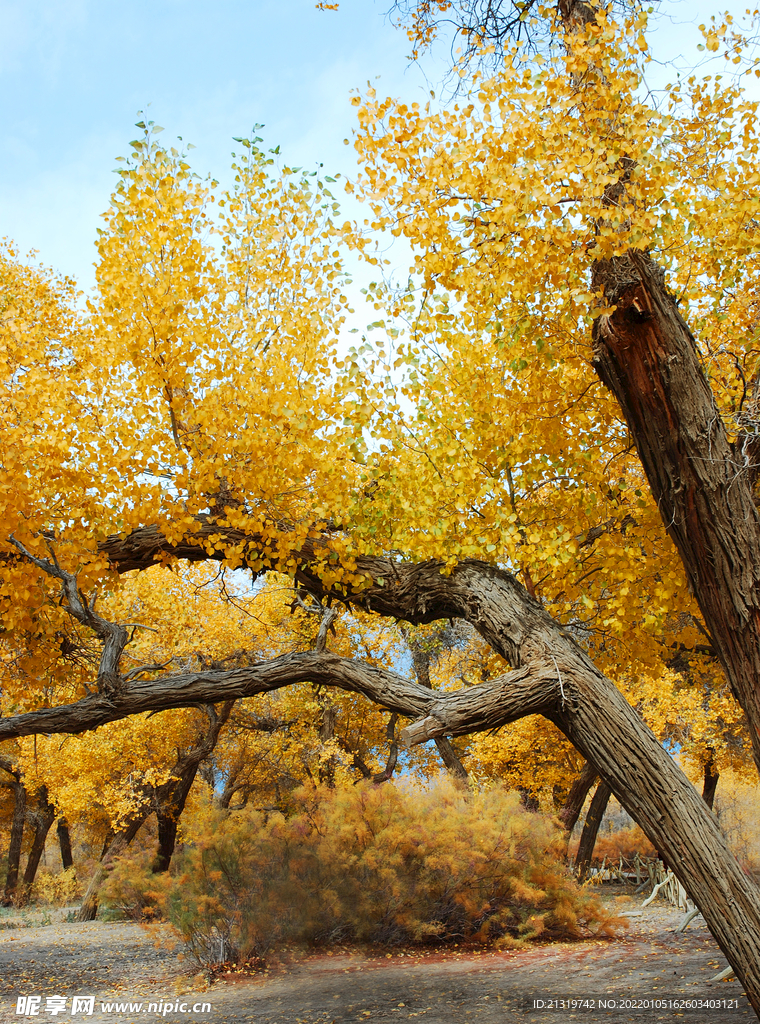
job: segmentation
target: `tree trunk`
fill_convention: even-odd
[[[321,707],[321,719],[319,733],[319,739],[323,745],[333,740],[335,735],[335,729],[338,713],[337,709],[324,695],[320,694],[318,700]],[[319,783],[332,789],[335,787],[335,777],[337,765],[336,755],[332,753],[325,759],[320,758],[318,773]]]
[[[451,742],[445,737],[435,737],[435,744],[442,761],[450,775],[457,781],[465,784],[469,784],[470,779],[467,771],[464,767]]]
[[[58,822],[57,829],[62,865],[64,871],[73,866],[73,860],[70,834],[67,821],[61,817]]]
[[[712,810],[714,805],[714,800],[719,778],[719,773],[715,766],[713,751],[710,750],[708,758],[704,766],[704,777],[702,797],[708,807]]]
[[[398,720],[398,715],[394,712],[390,718],[386,730],[386,737],[389,742],[389,752],[385,767],[380,773],[365,775],[365,778],[371,778],[375,785],[380,785],[390,780],[392,777],[397,765],[399,748],[398,741],[396,734],[396,728]],[[357,754],[357,762],[361,760]]]
[[[724,840],[714,818],[692,785],[617,690],[609,693],[609,704],[595,688],[579,688],[571,713],[566,709],[553,719],[585,757],[597,765],[601,775],[620,802],[662,854],[704,916],[710,930],[739,977],[756,1012],[760,1013],[760,895],[756,884],[748,878]]]
[[[568,835],[574,830],[589,791],[598,778],[598,773],[595,767],[590,762],[586,762],[581,772],[572,784],[562,807],[558,814],[559,819]]]
[[[179,821],[198,770],[198,762],[185,766],[179,778],[171,780],[157,791],[157,807],[156,814],[158,830],[158,846],[150,869],[155,873],[160,873],[168,870],[175,848]]]
[[[23,887],[26,895],[34,881],[50,828],[55,818],[55,807],[49,802],[47,787],[43,785],[38,792],[37,807],[33,815],[34,831],[32,844],[28,857],[23,879]]]
[[[523,787],[518,787],[518,790],[522,807],[529,812],[537,812],[539,809],[539,799],[533,792]]]
[[[200,765],[214,750],[222,727],[227,721],[235,702],[227,701],[218,712],[213,704],[205,705],[204,710],[208,720],[208,727],[199,733],[193,746],[181,753],[169,780],[154,791],[153,800],[155,805],[158,828],[158,844],[152,867],[154,874],[168,870],[175,847],[179,821]]]
[[[634,441],[666,529],[678,551],[690,585],[735,696],[747,716],[754,757],[760,772],[760,520],[753,493],[757,440],[744,433],[732,445],[704,373],[693,336],[666,289],[663,272],[646,254],[632,250],[624,257],[598,263],[594,269],[594,288],[604,287],[605,302],[617,305],[612,315],[597,318],[593,332],[593,365],[599,377],[616,397]]]
[[[575,866],[575,873],[579,882],[585,881],[589,870],[598,834],[611,794],[611,789],[604,781],[600,781],[594,795],[584,824],[576,857]]]
[[[26,790],[20,779],[20,774],[16,773],[17,777],[15,782],[11,784],[14,794],[14,811],[12,820],[10,841],[7,862],[8,866],[3,901],[6,906],[11,904],[17,892],[20,861],[26,813],[26,803],[27,795]]]
[[[512,575],[488,563],[465,559],[449,573],[436,561],[412,563],[378,556],[356,556],[354,571],[363,579],[361,588],[339,590],[321,581],[316,553],[331,540],[314,538],[294,554],[296,583],[317,597],[350,602],[367,611],[419,624],[445,618],[461,618],[471,623],[490,646],[515,668],[487,682],[448,693],[433,692],[386,669],[323,652],[289,655],[234,670],[167,675],[105,699],[97,694],[69,706],[24,713],[0,722],[0,737],[83,729],[139,711],[186,705],[190,700],[229,699],[265,692],[298,682],[322,683],[361,693],[390,710],[419,719],[401,733],[409,745],[444,735],[454,736],[496,727],[537,712],[549,718],[593,765],[656,848],[663,852],[739,977],[756,1011],[760,1013],[760,891],[744,874],[701,797],[611,681],[602,675],[565,629],[549,617]],[[218,551],[224,550],[224,528],[202,519],[193,535],[171,545],[153,525],[125,537],[109,538],[103,548],[122,571],[151,565],[169,551],[195,561],[209,558],[205,538],[213,532]],[[251,557],[266,558],[264,540],[250,534],[246,540]],[[240,532],[231,531],[230,540],[242,544]]]
[[[158,840],[156,852],[150,869],[155,873],[160,873],[168,870],[175,849],[178,825],[178,820],[170,814],[157,813],[157,824]]]
[[[292,654],[235,669],[161,675],[157,680],[125,681],[118,693],[94,694],[67,706],[35,710],[0,721],[0,737],[80,730],[138,712],[251,695],[306,681],[362,693],[389,710],[418,719],[401,734],[407,744],[494,728],[534,713],[543,714],[563,732],[584,758],[597,766],[600,776],[670,865],[702,913],[709,928],[739,978],[756,1012],[760,1013],[760,891],[744,873],[699,794],[612,682],[599,672],[568,631],[549,617],[512,575],[488,563],[465,559],[449,572],[437,561],[413,563],[383,557],[356,555],[353,571],[363,582],[354,592],[342,581],[340,590],[321,581],[316,552],[331,539],[310,538],[294,556],[296,583],[316,596],[350,602],[367,611],[417,623],[457,617],[470,622],[490,646],[514,668],[484,683],[449,692],[436,692],[411,682],[390,670],[323,651]],[[217,523],[204,522],[179,545],[170,545],[154,526],[108,542],[105,548],[115,561],[124,552],[122,567],[153,564],[166,549],[194,560],[208,559],[205,534],[213,530],[217,550],[224,550],[224,533]],[[253,534],[247,541],[250,558],[264,544]]]

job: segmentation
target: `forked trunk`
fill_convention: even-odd
[[[34,823],[34,831],[32,845],[29,852],[23,878],[23,886],[25,894],[27,894],[35,879],[40,860],[43,854],[48,833],[55,818],[55,807],[49,802],[47,787],[43,785],[38,792],[38,800],[33,819]]]
[[[572,833],[578,820],[589,791],[598,778],[598,772],[592,764],[587,761],[580,773],[571,786],[564,803],[558,814],[561,823],[568,834]]]
[[[151,808],[148,805],[132,816],[128,822],[108,843],[84,894],[83,901],[76,918],[80,922],[87,922],[95,920],[98,911],[100,890],[114,860],[126,850],[151,812]]]
[[[590,866],[598,834],[611,794],[611,789],[604,781],[600,781],[597,787],[588,812],[581,835],[575,863],[575,871],[578,881],[582,882],[586,879]]]
[[[186,801],[198,770],[198,761],[194,760],[184,768],[180,775],[157,789],[155,797],[157,808],[156,813],[158,837],[157,850],[150,868],[155,873],[160,873],[168,870],[175,849],[179,822],[185,807]]]

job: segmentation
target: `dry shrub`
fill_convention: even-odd
[[[562,841],[550,818],[522,810],[517,796],[497,789],[474,795],[445,784],[432,792],[372,785],[340,790],[306,788],[295,794],[296,810],[291,816],[265,815],[246,809],[231,814],[208,807],[185,826],[194,839],[177,858],[177,872],[165,903],[166,913],[199,963],[208,963],[259,956],[282,942],[364,941],[389,944],[431,941],[466,940],[516,946],[536,938],[570,938],[612,929],[617,921],[571,879],[562,860]]]
[[[57,874],[53,874],[43,871],[39,871],[31,888],[31,899],[35,904],[62,907],[75,903],[81,895],[82,890],[74,867],[71,867]]]
[[[726,772],[721,775],[715,802],[715,808],[721,829],[745,870],[757,877],[760,873],[760,786],[754,781],[748,783],[732,772]]]
[[[606,858],[607,862],[619,863],[620,857],[628,861],[632,861],[637,853],[642,857],[652,858],[657,856],[656,851],[639,826],[635,825],[612,832],[599,834],[594,848],[593,863],[600,864]]]
[[[166,873],[155,874],[149,869],[152,857],[148,851],[133,851],[115,859],[107,874],[99,894],[99,901],[106,910],[130,920],[141,922],[151,922],[162,916],[162,909],[165,903],[167,893],[173,882]]]

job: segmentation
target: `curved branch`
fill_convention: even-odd
[[[122,681],[119,671],[120,658],[130,638],[124,626],[107,621],[95,612],[95,596],[89,601],[79,589],[77,577],[61,568],[51,548],[52,560],[37,557],[29,551],[11,534],[8,540],[21,554],[25,560],[29,561],[48,575],[61,581],[62,598],[70,615],[78,621],[93,631],[103,644],[103,653],[100,659],[97,680],[98,691],[112,696],[119,691]]]
[[[0,741],[34,733],[79,733],[136,714],[232,700],[271,691],[300,682],[334,687],[361,694],[396,714],[436,723],[428,728],[429,738],[447,733],[456,735],[493,728],[528,714],[546,712],[557,703],[556,681],[542,672],[523,669],[511,672],[486,683],[452,693],[436,693],[391,671],[330,653],[314,651],[288,654],[259,664],[225,671],[207,671],[173,674],[156,679],[135,681],[114,698],[96,693],[72,704],[35,711],[0,719]]]

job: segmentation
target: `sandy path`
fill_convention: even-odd
[[[696,1024],[756,1020],[736,981],[709,984],[709,979],[726,964],[699,917],[682,936],[671,931],[682,915],[670,908],[655,905],[631,920],[629,932],[620,939],[539,946],[516,952],[475,952],[455,949],[445,953],[401,951],[388,955],[345,950],[309,955],[252,978],[226,978],[207,988],[201,976],[189,977],[187,962],[178,960],[176,951],[154,945],[154,937],[135,925],[96,922],[88,925],[60,924],[0,931],[0,1021],[148,1024],[161,1020],[174,1024],[198,1021],[264,1024],[346,1024],[357,1021],[400,1022],[420,1019],[425,1024],[502,1024],[506,1021],[561,1022],[687,1021]],[[39,1012],[36,1016],[16,1014],[17,996],[40,996]],[[95,996],[94,1012],[71,1015],[72,996]],[[66,1010],[54,1015],[46,1000],[53,995],[65,998]],[[581,1000],[581,1005],[551,1007],[549,1000]]]

